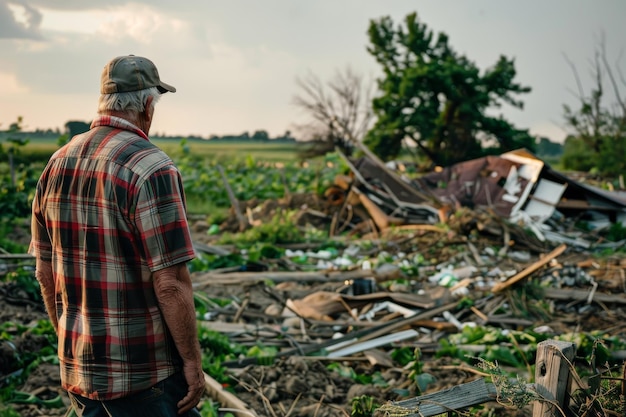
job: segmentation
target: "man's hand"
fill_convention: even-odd
[[[185,364],[183,368],[183,373],[188,385],[188,394],[177,404],[178,410],[178,414],[183,414],[196,406],[199,402],[205,390],[205,383],[203,371],[199,365],[193,364]]]

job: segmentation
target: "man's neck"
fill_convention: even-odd
[[[133,112],[108,111],[107,111],[100,114],[107,116],[117,117],[123,119],[136,126],[140,129],[148,136],[150,126],[146,122],[140,115]]]

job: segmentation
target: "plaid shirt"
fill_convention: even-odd
[[[31,254],[52,264],[55,286],[61,378],[63,387],[72,392],[95,400],[108,400],[123,397],[152,386],[180,369],[182,362],[164,321],[153,288],[151,272],[193,259],[194,252],[187,222],[181,176],[169,157],[150,142],[144,132],[125,120],[114,117],[100,117],[92,123],[91,130],[74,138],[54,154],[41,175],[33,203]]]

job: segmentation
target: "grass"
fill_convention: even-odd
[[[283,142],[279,143],[240,142],[206,141],[188,141],[187,145],[193,155],[210,159],[228,159],[237,158],[241,159],[250,157],[256,160],[287,163],[298,160],[298,151],[302,145],[298,143]],[[21,148],[20,152],[24,155],[35,157],[40,160],[46,160],[59,148],[56,139],[44,138],[36,138],[30,140],[28,144]],[[182,140],[172,139],[162,139],[158,138],[151,141],[174,159],[181,153],[180,145]]]
[[[231,159],[235,158],[240,159],[251,157],[255,160],[277,162],[292,162],[298,160],[298,154],[301,144],[295,143],[269,143],[247,142],[243,141],[239,142],[228,142],[218,141],[211,143],[211,141],[202,142],[198,141],[189,141],[187,143],[192,155],[209,159]],[[174,156],[180,154],[180,140],[169,140],[154,139],[153,142],[169,155]]]
[[[187,204],[187,210],[190,215],[206,215],[206,219],[209,224],[220,223],[228,217],[229,208],[221,207],[217,206],[210,198],[203,198],[203,199],[187,196],[186,202]]]

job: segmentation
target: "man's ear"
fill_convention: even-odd
[[[147,99],[145,105],[144,112],[143,112],[145,116],[147,121],[151,121],[153,115],[152,108],[153,96],[149,95]]]

